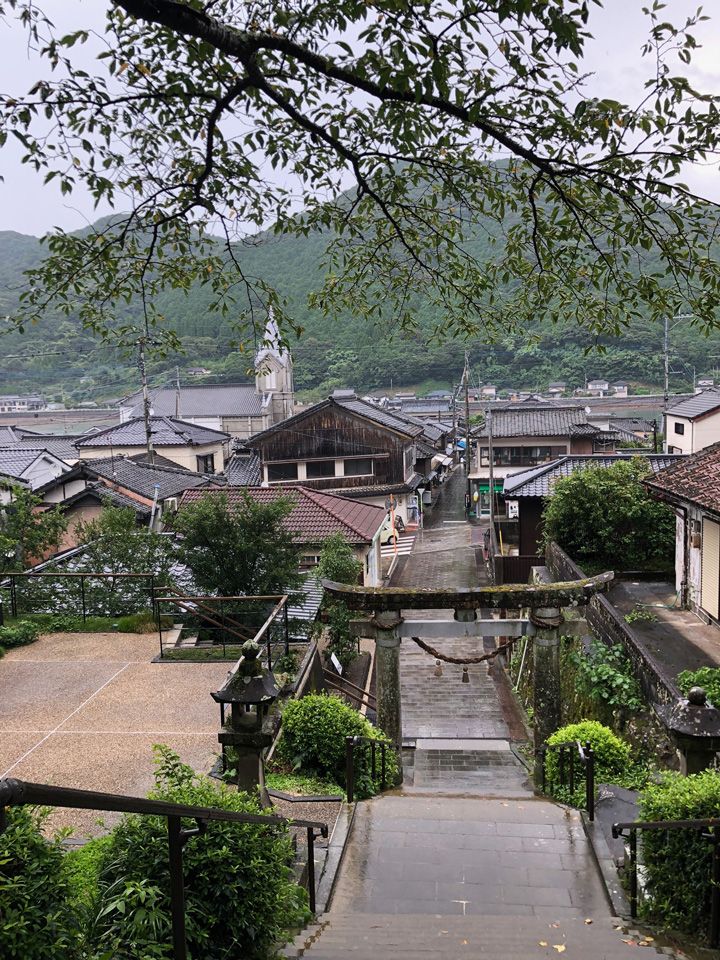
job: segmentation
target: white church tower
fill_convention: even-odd
[[[266,345],[257,352],[255,359],[256,391],[265,397],[263,405],[269,412],[268,425],[277,423],[292,416],[294,412],[294,393],[292,360],[290,352],[282,345],[278,328],[271,309],[270,309],[264,335]]]

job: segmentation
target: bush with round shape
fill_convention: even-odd
[[[337,696],[322,694],[313,694],[287,704],[282,717],[282,735],[278,743],[278,755],[296,768],[319,772],[346,787],[345,749],[345,737],[358,736],[388,742],[384,734],[372,726],[367,719]],[[355,793],[360,798],[373,795],[382,789],[381,765],[381,750],[376,749],[376,777],[372,777],[370,748],[358,748],[355,752]],[[392,785],[397,771],[397,764],[393,750],[386,750],[386,785]]]
[[[27,807],[10,807],[7,811],[7,828],[0,836],[0,955],[6,960],[75,960],[75,932],[67,910],[68,883],[63,870],[62,833],[50,841],[43,836],[42,827],[50,811]]]
[[[632,764],[630,746],[613,733],[611,729],[596,721],[583,720],[577,723],[568,725],[558,730],[548,738],[547,742],[549,746],[580,741],[583,747],[589,742],[594,752],[595,760],[595,781],[600,782],[623,776]],[[559,773],[559,755],[557,751],[548,751],[546,757],[546,778],[551,781],[557,781]],[[578,764],[575,769],[580,769]]]
[[[701,837],[698,831],[678,829],[674,830],[644,830],[639,833],[642,860],[647,871],[648,896],[640,905],[642,915],[668,926],[702,937],[708,935],[710,915],[712,844]],[[706,770],[701,773],[684,777],[676,773],[665,773],[659,783],[649,783],[640,796],[638,819],[648,821],[720,818],[720,778],[716,770]]]
[[[234,955],[252,960],[263,960],[287,928],[307,920],[306,893],[291,880],[291,842],[287,829],[212,820],[203,834],[189,838],[183,849],[188,955],[209,960],[223,960]],[[133,904],[140,905],[143,897],[153,903],[154,929],[164,929],[170,920],[167,826],[166,818],[134,815],[125,817],[113,831],[104,851],[102,883],[116,890]],[[152,798],[256,814],[262,812],[256,799],[214,783],[207,777],[198,776],[166,747],[156,747],[159,766]],[[102,936],[117,958],[156,955],[144,949],[137,938],[147,931],[111,912]]]

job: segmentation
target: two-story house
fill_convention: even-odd
[[[720,389],[713,388],[688,398],[668,408],[665,414],[665,441],[667,452],[692,454],[720,441]]]
[[[478,516],[490,514],[490,438],[492,438],[492,462],[493,484],[496,495],[501,493],[505,477],[525,469],[543,464],[569,454],[615,453],[616,435],[589,424],[584,406],[546,404],[515,403],[500,409],[493,409],[483,425],[474,431],[477,442],[477,466],[468,477],[471,513]]]
[[[203,474],[222,472],[229,455],[230,436],[226,433],[200,426],[170,417],[149,417],[152,447],[165,458],[177,466]],[[75,441],[80,460],[89,460],[122,454],[129,457],[146,452],[146,427],[144,418],[136,418]]]
[[[592,379],[587,384],[587,392],[592,396],[603,397],[608,395],[610,387],[609,382],[605,379]]]
[[[248,444],[260,454],[262,484],[270,486],[302,485],[314,489],[334,492],[384,507],[393,496],[393,508],[406,524],[416,521],[420,508],[419,491],[424,490],[425,474],[417,471],[415,462],[420,460],[424,469],[428,458],[427,446],[433,447],[426,433],[426,425],[408,416],[381,408],[356,397],[333,396],[254,436]],[[418,452],[418,441],[424,446]]]

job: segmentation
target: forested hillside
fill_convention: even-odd
[[[662,325],[640,322],[617,339],[606,339],[599,354],[591,345],[588,334],[570,322],[561,327],[541,326],[507,335],[494,345],[477,342],[426,343],[422,333],[407,338],[348,317],[332,322],[307,307],[308,294],[319,285],[322,260],[329,236],[315,233],[305,237],[267,235],[239,251],[246,274],[262,277],[293,301],[293,314],[306,332],[293,346],[297,389],[321,396],[340,384],[365,390],[391,386],[449,386],[460,377],[465,346],[469,349],[474,379],[481,383],[495,383],[499,388],[544,389],[551,380],[565,380],[573,388],[594,377],[629,380],[636,388],[657,389],[663,384]],[[124,358],[116,348],[104,345],[82,330],[80,322],[48,313],[43,322],[3,339],[0,363],[0,389],[4,393],[38,391],[73,402],[120,395],[135,388],[137,379],[133,356]],[[162,305],[164,316],[182,338],[186,354],[150,363],[150,373],[157,384],[187,367],[201,364],[212,371],[213,379],[241,380],[250,378],[251,357],[230,348],[231,334],[222,317],[209,312],[210,291],[194,288],[187,294],[178,290],[165,295]],[[688,319],[676,323],[671,334],[671,390],[687,389],[692,383],[693,367],[698,375],[710,372],[720,361],[720,332],[707,338],[696,331]],[[43,251],[37,238],[0,231],[0,315],[21,312],[17,298],[23,282],[22,272],[38,262]],[[414,305],[422,330],[429,330],[438,320],[429,304],[420,300]],[[139,319],[139,305],[129,305],[122,320]],[[28,361],[15,359],[15,354],[31,357]],[[92,382],[79,383],[80,377],[90,377]]]

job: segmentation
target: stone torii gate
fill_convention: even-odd
[[[322,585],[330,596],[345,603],[350,609],[368,614],[366,619],[353,621],[351,626],[354,636],[374,639],[376,644],[377,724],[395,744],[402,742],[402,712],[400,678],[400,645],[403,638],[412,639],[431,654],[453,662],[478,663],[496,656],[524,636],[533,637],[534,691],[534,745],[536,751],[561,724],[560,656],[560,636],[583,635],[589,630],[584,619],[565,619],[563,611],[585,606],[595,594],[607,590],[615,574],[608,572],[579,581],[452,589],[369,588],[322,581]],[[465,660],[444,657],[420,639],[454,639],[500,637],[507,639],[495,651]],[[454,611],[454,620],[410,619],[401,615],[429,609],[449,609]],[[478,610],[498,611],[502,609],[529,611],[527,616],[514,619],[478,619]],[[535,568],[535,579],[541,579],[545,568]]]

